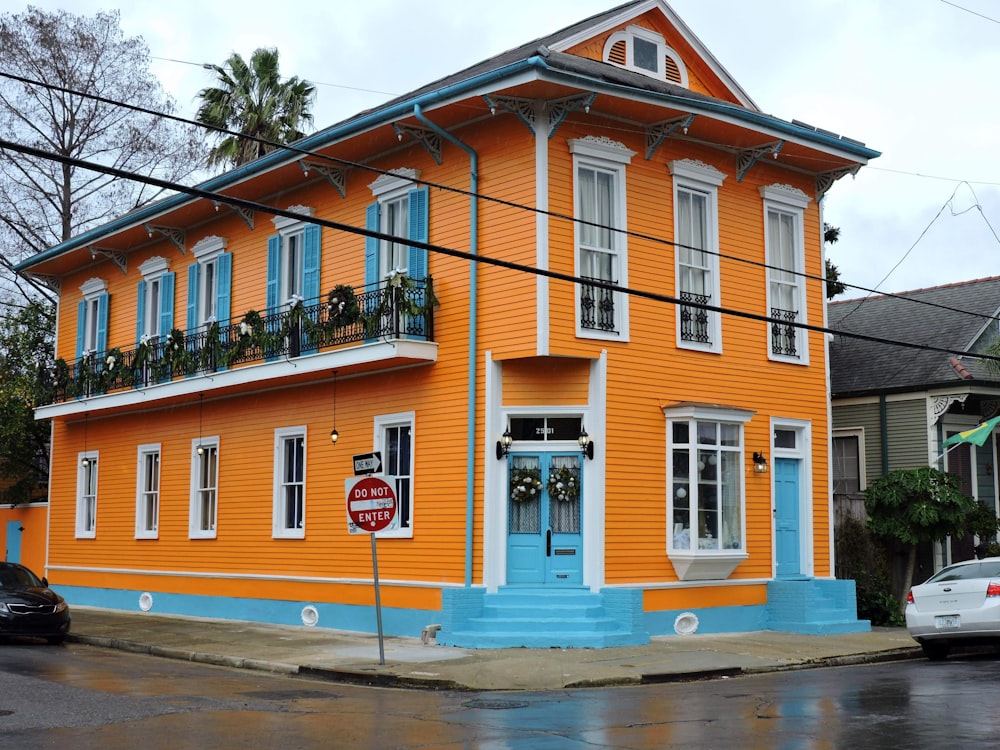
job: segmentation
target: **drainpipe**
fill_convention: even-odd
[[[466,541],[465,586],[472,587],[474,530],[474,494],[476,427],[475,421],[476,409],[477,318],[477,297],[478,263],[473,261],[470,270],[469,335],[468,379],[467,452]],[[469,252],[473,255],[478,254],[478,153],[439,126],[429,121],[423,114],[420,104],[415,104],[413,112],[416,119],[445,139],[467,152],[470,158],[470,229]]]
[[[883,477],[889,474],[889,450],[888,429],[887,406],[887,401],[885,393],[881,393],[879,399],[880,440],[881,460],[881,471]]]

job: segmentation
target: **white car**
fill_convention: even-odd
[[[942,660],[946,658],[952,646],[962,644],[1000,643],[1000,556],[978,560],[970,560],[946,567],[928,579],[925,583],[912,587],[908,595],[905,611],[906,625],[909,633],[921,646],[925,655],[932,660]]]

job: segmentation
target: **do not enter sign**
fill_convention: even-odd
[[[382,478],[371,476],[347,479],[345,483],[347,511],[350,522],[349,529],[351,533],[375,532],[383,530],[392,525],[396,518],[396,496],[393,487]]]

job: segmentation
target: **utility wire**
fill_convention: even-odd
[[[535,267],[412,239],[404,239],[407,245],[450,257],[481,263],[594,288],[598,288],[639,298],[675,305],[681,305],[764,323],[785,325],[817,333],[841,335],[849,338],[919,350],[940,352],[961,356],[970,356],[1000,363],[1000,356],[977,354],[963,350],[906,342],[851,332],[800,322],[791,322],[756,313],[689,301],[654,292],[626,287],[616,284]],[[6,149],[34,157],[56,161],[68,166],[95,171],[128,180],[134,180],[167,190],[172,190],[213,202],[292,219],[351,234],[360,235],[386,242],[398,242],[403,238],[378,231],[302,214],[257,202],[172,182],[58,154],[49,153],[37,148],[0,139],[0,149]]]
[[[38,86],[71,95],[91,99],[105,104],[171,120],[185,125],[199,127],[232,137],[245,138],[277,150],[323,160],[342,166],[362,169],[381,175],[391,175],[392,171],[382,169],[363,163],[319,153],[298,147],[205,124],[200,122],[84,92],[0,71],[0,76],[28,85]],[[729,260],[764,269],[781,271],[811,281],[816,281],[826,286],[826,277],[809,274],[803,271],[794,271],[734,255],[690,246],[631,230],[624,230],[560,213],[542,209],[451,186],[416,178],[412,182],[439,190],[467,197],[473,197],[501,205],[579,224],[612,231],[630,238],[639,239],[676,248],[690,249],[725,260]],[[841,281],[844,286],[856,290],[912,302],[931,307],[973,316],[982,319],[1000,322],[1000,317],[961,309],[891,293],[884,292]],[[166,189],[177,190],[177,186]]]

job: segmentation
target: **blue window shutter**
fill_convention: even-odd
[[[145,320],[147,285],[146,280],[140,280],[137,286],[137,303],[136,326],[136,343],[140,341],[145,332]]]
[[[267,259],[266,304],[267,310],[272,310],[278,307],[280,257],[281,253],[281,239],[280,235],[274,235],[268,238]]]
[[[78,304],[78,321],[77,330],[76,353],[76,358],[80,359],[83,353],[86,327],[86,301],[82,300]]]
[[[409,238],[417,241],[428,242],[429,233],[428,224],[428,188],[422,187],[411,190],[408,195],[409,217]],[[408,274],[412,279],[425,279],[428,271],[428,254],[426,249],[418,248],[410,246],[408,253]]]
[[[200,267],[199,263],[196,262],[191,264],[188,268],[187,300],[186,315],[186,327],[188,331],[194,331],[198,324],[197,314]]]
[[[320,293],[321,235],[321,227],[310,223],[304,230],[304,243],[302,293],[306,304],[312,304],[318,301]]]
[[[169,334],[174,326],[174,305],[175,273],[171,272],[163,275],[160,281],[160,289],[161,295],[160,308],[159,334],[164,335]]]
[[[379,239],[371,237],[366,237],[365,244],[365,284],[371,288],[379,281],[378,274],[378,263]],[[366,229],[373,231],[379,231],[379,204],[375,202],[366,207]]]
[[[109,294],[103,291],[98,297],[98,314],[96,344],[97,350],[102,357],[107,348],[108,327],[109,309]]]
[[[232,257],[232,253],[222,253],[217,257],[216,268],[216,314],[221,326],[227,324],[231,316]]]

